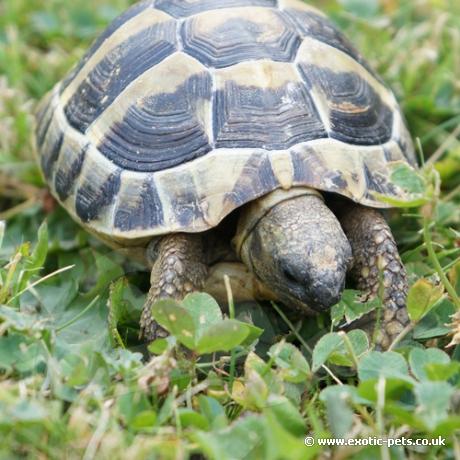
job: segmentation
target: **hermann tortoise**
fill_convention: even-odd
[[[151,285],[140,324],[146,340],[165,333],[151,317],[151,306],[159,297],[182,297],[191,291],[204,289],[210,266],[222,261],[225,244],[256,279],[271,290],[279,301],[305,314],[330,308],[341,296],[347,274],[370,297],[382,292],[384,307],[377,342],[384,349],[408,322],[405,306],[407,277],[388,225],[376,209],[389,207],[380,197],[403,199],[405,194],[391,179],[392,168],[400,163],[416,169],[414,150],[396,98],[347,40],[320,11],[297,0],[148,0],[133,5],[105,30],[70,74],[43,99],[37,113],[36,143],[41,168],[54,196],[80,224],[109,244],[133,252],[143,250],[152,266]]]

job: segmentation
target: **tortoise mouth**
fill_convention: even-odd
[[[303,284],[291,279],[285,283],[285,287],[278,292],[278,297],[285,305],[309,314],[321,313],[329,310],[340,301],[345,286],[347,267],[345,264],[339,270],[322,275],[318,281],[312,283],[306,280]]]

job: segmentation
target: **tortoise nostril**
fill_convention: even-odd
[[[284,268],[283,271],[283,275],[288,282],[293,283],[300,284],[299,280],[298,280],[290,268]]]

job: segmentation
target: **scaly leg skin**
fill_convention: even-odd
[[[377,348],[387,349],[393,341],[409,322],[406,307],[406,301],[408,286],[406,272],[398,253],[397,247],[388,225],[382,215],[375,210],[357,205],[351,205],[347,209],[340,218],[341,225],[351,245],[353,254],[353,265],[350,274],[357,284],[358,289],[363,290],[367,295],[367,300],[382,293],[383,307],[379,319],[380,323],[377,331],[375,331],[376,322],[376,316],[375,312],[365,319],[370,321],[364,328],[369,335],[374,338]]]
[[[155,260],[153,264],[151,275],[151,287],[144,305],[140,323],[141,327],[141,336],[148,341],[152,341],[158,338],[168,336],[167,332],[153,319],[151,309],[154,303],[161,298],[173,298],[181,300],[189,293],[202,290],[207,273],[207,267],[203,262],[203,247],[201,235],[183,234],[166,235],[155,245]]]

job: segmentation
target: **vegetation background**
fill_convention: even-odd
[[[149,361],[137,339],[136,326],[149,274],[91,238],[50,201],[33,156],[33,113],[36,101],[66,73],[106,24],[131,3],[127,0],[0,0],[0,459],[148,458],[179,459],[200,453],[216,459],[398,458],[460,458],[460,312],[460,3],[456,0],[318,0],[310,2],[330,14],[398,95],[423,163],[419,176],[403,174],[397,179],[413,193],[419,207],[396,212],[390,220],[412,283],[408,302],[412,323],[388,353],[376,352],[360,330],[348,334],[332,332],[345,318],[351,319],[370,306],[361,304],[352,291],[347,291],[342,302],[332,310],[332,325],[328,315],[292,325],[277,306],[239,305],[230,310],[231,321],[223,319],[211,298],[200,294],[181,304],[166,301],[158,312],[179,312],[195,335],[188,341],[174,324],[166,324],[175,337],[150,347],[155,356]],[[417,439],[446,438],[446,447],[327,447],[303,445],[306,434],[315,438],[387,436]],[[196,326],[192,309],[214,312],[205,325]],[[232,335],[229,326],[239,331]]]

